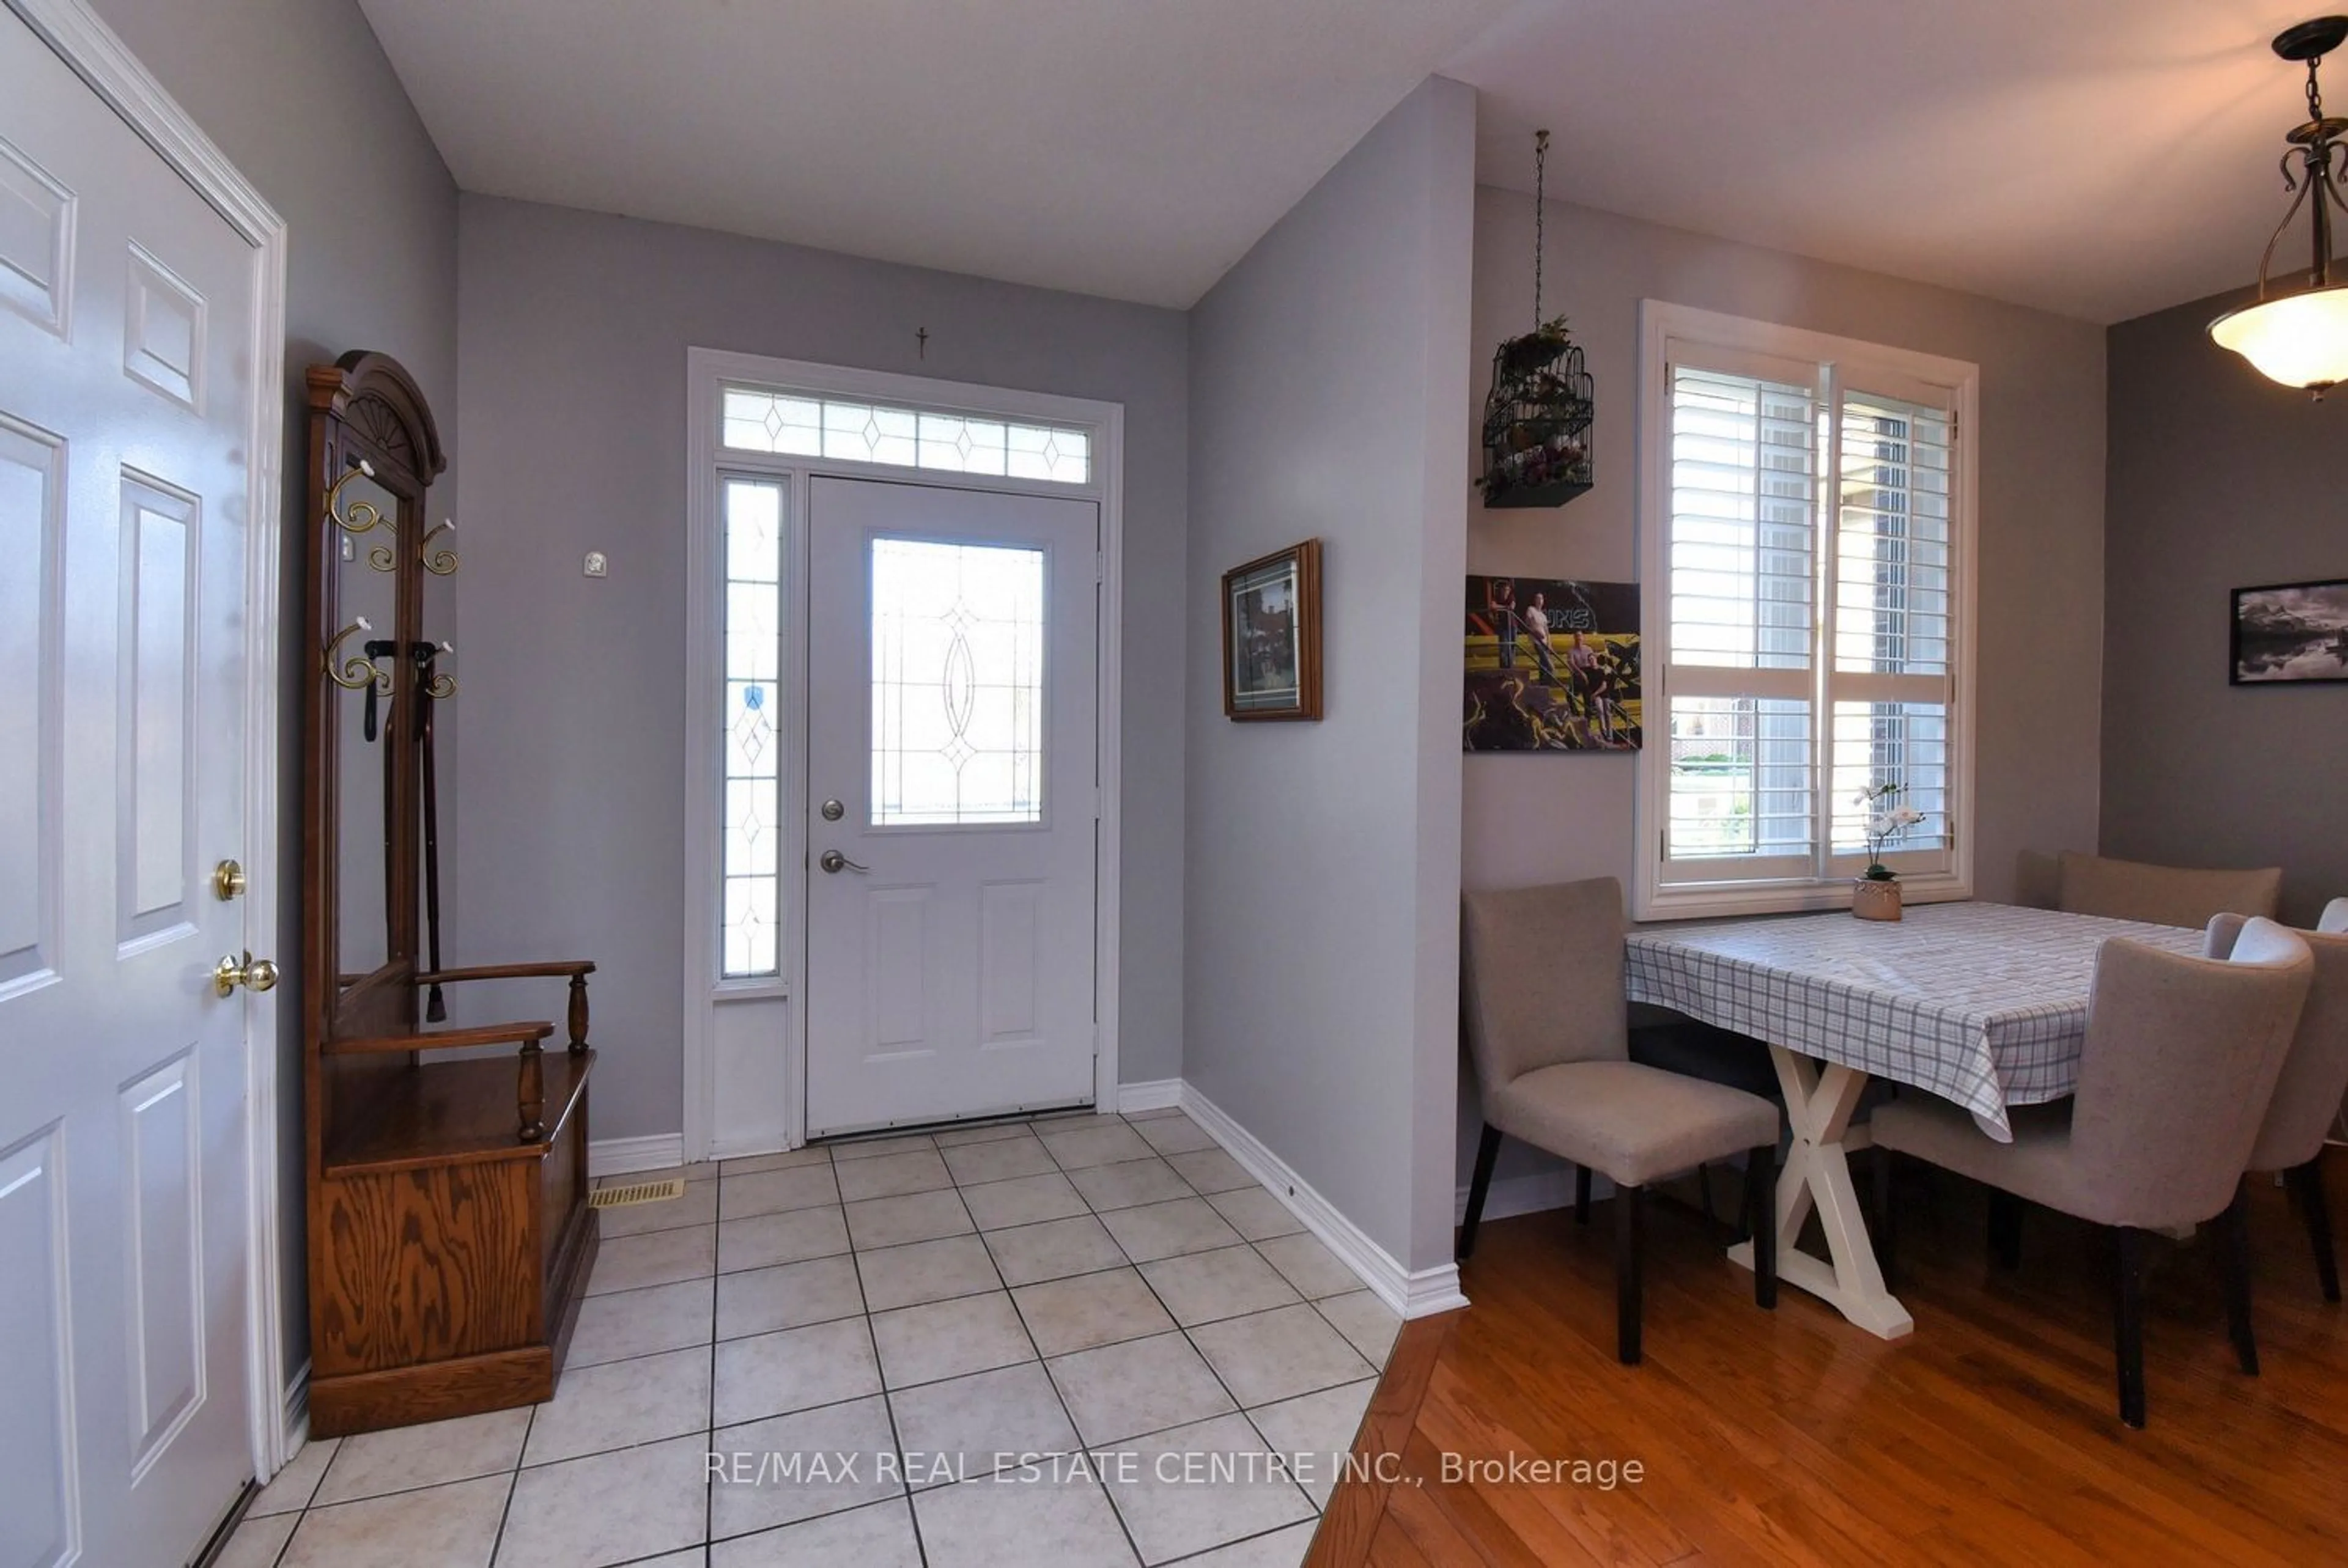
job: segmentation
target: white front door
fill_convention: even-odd
[[[246,551],[249,488],[252,377],[278,368],[253,364],[254,251],[15,15],[0,7],[0,1564],[180,1564],[195,1553],[252,1471],[247,1414],[245,1001],[214,994],[213,965],[245,946],[244,906],[214,897],[214,863],[243,855]]]
[[[1094,501],[820,476],[810,482],[807,1122],[809,1135],[1090,1102],[1094,1095],[1099,507]]]

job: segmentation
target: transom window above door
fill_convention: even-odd
[[[785,456],[798,456],[1073,485],[1092,482],[1092,434],[1086,429],[978,417],[960,413],[794,394],[729,384],[723,388],[721,440],[727,449]]]

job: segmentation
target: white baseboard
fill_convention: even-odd
[[[1273,1194],[1386,1305],[1407,1319],[1467,1306],[1455,1265],[1412,1272],[1347,1218],[1241,1123],[1187,1082],[1181,1086],[1180,1107]]]
[[[1470,1303],[1461,1288],[1457,1263],[1447,1263],[1438,1267],[1413,1272],[1405,1275],[1402,1315],[1407,1319],[1469,1307]]]
[[[589,1148],[589,1173],[591,1179],[674,1167],[683,1163],[683,1135],[679,1132],[641,1137],[591,1141]]]
[[[1116,1111],[1130,1112],[1175,1108],[1185,1110],[1252,1175],[1269,1189],[1382,1300],[1407,1318],[1467,1307],[1454,1264],[1412,1272],[1346,1217],[1237,1121],[1183,1080],[1170,1079],[1120,1084]],[[598,1140],[589,1145],[589,1171],[592,1178],[670,1168],[684,1163],[681,1132],[644,1137]],[[1496,1183],[1488,1197],[1486,1218],[1496,1218],[1559,1206],[1571,1200],[1570,1183],[1562,1173],[1545,1173]],[[1457,1196],[1458,1212],[1464,1214],[1465,1188]],[[301,1393],[306,1409],[306,1369]]]
[[[1177,1079],[1121,1083],[1118,1087],[1117,1110],[1124,1114],[1176,1108],[1182,1103],[1183,1081]]]

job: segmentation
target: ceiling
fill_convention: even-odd
[[[2269,52],[2269,36],[2315,10],[2301,0],[360,0],[458,184],[466,190],[706,227],[896,261],[1180,308],[1194,301],[1424,76],[1438,69],[1481,89],[1480,179],[1529,191],[1532,128],[1553,130],[1550,193],[1594,207],[2108,323],[2248,282],[2285,199],[2274,162],[2302,110],[2300,77]],[[2348,107],[2348,53],[2343,53],[2333,97]]]
[[[1510,0],[360,0],[460,188],[782,240],[857,255],[1169,306],[1189,306],[1438,62],[1508,9]]]
[[[2254,279],[2260,249],[2288,200],[2276,168],[2284,132],[2304,118],[2303,73],[2270,52],[2271,36],[2324,9],[2312,0],[1531,0],[1450,59],[1445,72],[1480,88],[1478,176],[1484,183],[1531,190],[1531,129],[1551,129],[1549,192],[1586,205],[2107,323],[2241,286]],[[2348,50],[2325,71],[2335,113],[2348,106]],[[2278,265],[2306,266],[2303,220],[2278,255]]]

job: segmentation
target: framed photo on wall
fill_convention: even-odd
[[[2348,681],[2348,579],[2236,589],[2232,594],[2230,684],[2242,685]]]
[[[1318,720],[1322,718],[1320,541],[1310,539],[1237,567],[1222,578],[1223,688],[1226,716],[1236,721]]]

